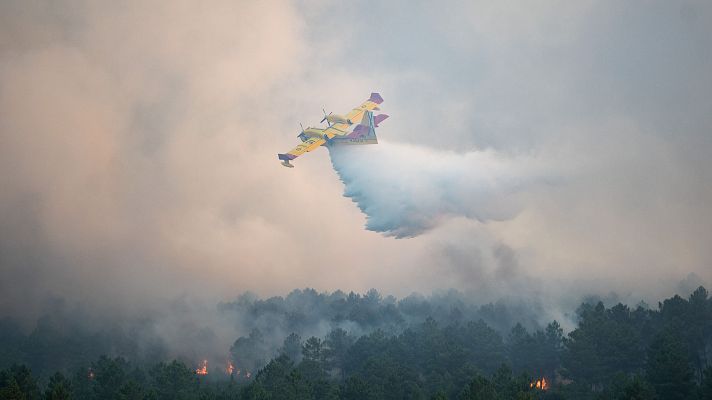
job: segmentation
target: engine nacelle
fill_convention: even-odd
[[[311,138],[321,138],[325,136],[323,130],[321,129],[314,128],[308,127],[308,128],[301,132],[298,136],[303,142]]]
[[[351,125],[352,121],[346,118],[345,116],[336,114],[330,114],[325,117],[325,120],[329,122],[329,124],[332,124],[339,123]]]

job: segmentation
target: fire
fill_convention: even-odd
[[[535,388],[539,390],[546,390],[549,388],[549,384],[543,376],[540,380],[536,380],[535,382],[530,383],[530,388]]]
[[[88,372],[88,377],[90,380],[94,379],[95,375],[92,369],[89,369]]]
[[[207,375],[208,373],[207,369],[208,365],[208,361],[207,360],[203,360],[201,366],[195,370],[195,373],[198,375]]]
[[[225,368],[225,373],[230,376],[238,377],[242,376],[246,379],[250,379],[252,375],[251,372],[237,368],[230,358],[228,358],[226,367]],[[204,361],[203,369],[206,370],[206,361]],[[200,374],[197,369],[196,373]]]

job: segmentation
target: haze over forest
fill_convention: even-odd
[[[160,359],[222,357],[236,339],[259,327],[274,351],[290,332],[286,327],[289,311],[267,320],[242,311],[227,318],[224,310],[241,302],[290,303],[287,299],[374,294],[393,306],[420,298],[450,314],[455,298],[469,321],[483,320],[504,336],[518,322],[533,332],[556,320],[566,335],[578,327],[580,303],[650,307],[677,294],[687,299],[699,286],[712,287],[712,133],[712,5],[697,1],[633,3],[608,1],[488,2],[455,1],[412,6],[406,1],[339,3],[312,1],[119,2],[14,0],[0,2],[0,320],[12,337],[28,337],[44,326],[96,334],[111,327],[128,332],[140,349],[160,348]],[[283,169],[275,155],[296,146],[300,123],[314,127],[326,112],[344,113],[373,93],[380,92],[388,118],[378,129],[379,145],[333,150],[320,149],[296,159],[294,169]],[[326,311],[312,315],[302,335],[323,337],[332,329],[335,316]],[[356,336],[370,334],[377,324],[370,323],[338,326]],[[424,322],[433,310],[405,318],[393,333]]]

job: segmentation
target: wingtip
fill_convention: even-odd
[[[372,92],[370,97],[369,100],[377,104],[381,104],[384,101],[380,94],[376,92]]]
[[[286,167],[292,168],[295,166],[290,163],[290,159],[291,161],[297,157],[291,154],[280,154],[282,153],[278,154],[278,159],[282,161],[281,164]]]

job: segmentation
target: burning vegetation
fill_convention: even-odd
[[[250,371],[245,371],[243,374],[241,369],[235,367],[235,365],[232,361],[228,359],[224,370],[226,375],[231,376],[238,377],[242,376],[246,379],[250,379],[252,375]],[[208,359],[203,359],[195,370],[195,374],[201,376],[208,375]],[[93,377],[93,372],[90,371],[90,379],[94,378]]]
[[[543,376],[542,378],[537,380],[530,383],[530,388],[535,388],[539,390],[545,390],[549,389],[549,383]]]
[[[199,367],[195,370],[195,373],[198,375],[207,375],[208,373],[208,362],[207,360],[203,360]]]
[[[58,369],[78,354],[97,352],[101,349],[77,347],[106,341],[77,340],[77,333],[66,337],[45,320],[31,335],[23,335],[18,327],[0,319],[0,397],[17,398],[36,398],[42,383],[48,391],[71,394],[69,398],[94,399],[114,399],[122,388],[133,388],[143,398],[152,393],[161,394],[156,400],[173,400],[177,392],[186,393],[186,398],[209,398],[216,390],[227,394],[222,398],[248,399],[257,390],[272,398],[285,398],[284,393],[315,393],[320,390],[356,398],[365,391],[378,392],[389,398],[465,398],[619,398],[630,391],[639,394],[638,398],[673,398],[680,392],[712,399],[712,368],[707,350],[712,345],[711,337],[698,327],[712,326],[712,301],[704,288],[699,288],[687,300],[678,296],[661,302],[655,311],[642,306],[632,309],[622,304],[608,308],[601,303],[581,305],[578,310],[579,325],[566,336],[556,321],[531,332],[519,323],[503,333],[469,311],[435,314],[439,319],[427,318],[404,331],[387,333],[382,330],[355,334],[336,326],[323,337],[302,338],[298,333],[290,333],[277,348],[255,328],[248,336],[238,337],[228,353],[204,353],[187,365],[177,359],[172,361],[100,356],[94,360],[79,359],[70,376]],[[400,321],[406,311],[419,316],[437,308],[427,303],[402,303],[402,312],[392,305],[391,314],[379,311],[378,296],[370,296],[371,317]],[[46,343],[56,343],[51,357],[37,358],[36,350]],[[250,315],[263,316],[263,307],[256,307]],[[57,367],[41,364],[56,360],[65,362]],[[358,300],[353,295],[354,309],[364,311]],[[266,371],[257,379],[252,379],[252,371]],[[413,311],[414,307],[426,307],[421,311]],[[473,375],[473,365],[480,373]],[[347,298],[342,307],[350,305]]]

